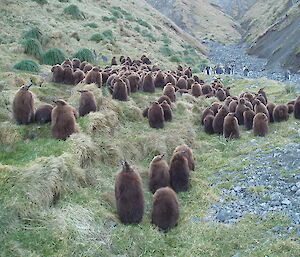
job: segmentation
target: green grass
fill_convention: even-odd
[[[90,39],[92,41],[94,41],[98,43],[103,40],[103,36],[99,33],[95,33],[97,34],[93,34]]]
[[[237,224],[227,225],[214,222],[208,212],[210,205],[219,199],[219,190],[231,187],[235,181],[231,176],[224,176],[222,183],[216,187],[212,187],[208,179],[221,169],[231,170],[240,170],[250,164],[243,158],[258,148],[267,150],[296,141],[299,122],[291,118],[286,122],[271,124],[269,134],[255,143],[252,134],[242,129],[240,139],[227,142],[223,137],[205,134],[199,127],[199,115],[204,108],[216,99],[181,97],[173,106],[173,121],[166,124],[164,129],[156,130],[149,127],[147,120],[141,117],[141,112],[149,102],[161,95],[161,90],[156,90],[155,94],[136,93],[131,95],[129,101],[124,103],[112,100],[110,95],[105,94],[107,89],[93,88],[101,111],[77,120],[80,132],[65,141],[51,139],[50,124],[40,126],[35,124],[12,127],[19,137],[12,142],[0,144],[0,226],[3,233],[0,237],[0,251],[3,256],[108,256],[233,256],[239,252],[242,256],[297,256],[300,248],[295,229],[290,234],[284,231],[290,224],[288,219],[275,213],[262,220],[253,215],[246,215]],[[152,196],[147,187],[149,164],[154,155],[164,153],[168,162],[175,147],[183,142],[191,145],[196,161],[196,170],[191,173],[189,192],[178,194],[181,212],[178,225],[166,234],[151,225],[150,216]],[[114,198],[114,186],[115,174],[121,169],[119,160],[127,159],[142,176],[145,201],[145,213],[141,224],[125,226],[119,223],[116,213]],[[265,79],[255,80],[236,80],[224,77],[225,84],[232,87],[231,92],[236,95],[254,84],[258,87],[265,85],[270,101],[281,103],[294,98],[294,93],[286,94],[283,86]],[[37,99],[51,101],[47,97],[62,97],[75,106],[78,102],[77,87],[47,83],[45,87],[31,87]],[[249,189],[249,193],[260,194],[267,189],[257,187]],[[282,226],[283,230],[280,237],[271,229],[276,226]],[[61,194],[57,204],[51,204],[56,191]],[[72,96],[69,98],[68,90],[73,90]],[[2,109],[6,108],[4,103],[0,102]]]
[[[74,5],[69,5],[69,6],[64,8],[64,13],[68,15],[73,19],[77,20],[81,20],[85,19],[85,16],[83,12],[79,10],[78,6]]]
[[[66,58],[66,54],[61,50],[57,48],[53,48],[44,53],[41,58],[41,63],[43,64],[52,65],[61,64]]]
[[[41,5],[43,5],[49,3],[45,0],[32,0],[32,1],[37,3]]]
[[[98,28],[98,25],[95,23],[88,23],[83,26],[94,28]]]
[[[35,72],[39,72],[40,70],[40,69],[39,65],[35,62],[31,60],[24,59],[13,66],[14,68],[15,69],[24,71]]]
[[[78,58],[81,62],[86,61],[92,63],[94,62],[94,57],[92,53],[89,49],[85,48],[83,48],[79,50],[71,57],[74,58]]]
[[[64,148],[62,147],[66,144],[62,141],[58,141],[54,139],[50,138],[41,139],[21,141],[10,145],[5,145],[0,147],[1,152],[0,155],[0,162],[4,165],[23,165],[39,157],[59,156],[64,152]],[[50,131],[48,127],[48,131],[50,135]]]
[[[43,53],[42,45],[41,44],[38,40],[30,38],[31,39],[27,39],[21,43],[24,47],[25,48],[24,51],[25,53],[34,57],[38,59],[40,59]]]
[[[39,41],[40,42],[42,42],[42,39],[43,35],[41,31],[38,27],[34,27],[28,31],[25,32],[23,36],[24,39],[35,39]]]

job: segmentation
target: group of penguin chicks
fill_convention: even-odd
[[[203,110],[200,121],[204,127],[204,131],[209,134],[223,134],[225,138],[231,139],[240,137],[240,132],[239,125],[244,125],[247,130],[253,129],[254,136],[265,136],[268,132],[269,123],[285,121],[289,119],[289,114],[294,113],[295,119],[300,119],[300,96],[295,100],[291,101],[287,104],[280,104],[268,103],[267,95],[262,87],[257,93],[244,92],[239,97],[233,96],[227,96],[223,105],[219,103],[215,103]],[[222,87],[221,83],[219,87]]]
[[[195,167],[192,151],[187,145],[184,144],[177,147],[174,151],[170,161],[170,167],[164,159],[164,155],[155,156],[150,164],[148,189],[154,194],[152,204],[151,219],[152,223],[157,226],[163,231],[167,231],[177,224],[179,217],[179,204],[176,193],[188,190],[189,184],[189,176],[191,172]],[[136,172],[126,161],[122,163],[123,167],[121,171],[116,175],[115,186],[115,194],[117,211],[120,221],[124,224],[136,224],[141,222],[144,214],[144,198],[142,186],[142,180],[138,172]]]
[[[89,113],[96,111],[96,101],[93,93],[89,91],[83,90],[79,90],[80,94],[81,93],[79,109],[79,115],[75,108],[71,106],[65,101],[61,99],[52,102],[56,103],[56,108],[49,104],[45,104],[35,109],[34,103],[34,99],[33,95],[29,90],[32,84],[22,86],[16,94],[13,101],[13,112],[14,118],[17,124],[28,124],[33,122],[42,123],[46,123],[51,122],[51,133],[53,138],[65,140],[67,137],[76,132],[76,119],[80,116],[84,116]]]

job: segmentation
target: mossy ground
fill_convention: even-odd
[[[2,141],[0,159],[0,218],[1,222],[0,251],[2,256],[161,256],[231,256],[239,252],[246,256],[297,256],[300,249],[299,240],[293,233],[278,237],[271,229],[277,225],[288,227],[289,219],[276,213],[263,221],[252,215],[244,216],[241,221],[233,225],[219,224],[212,219],[208,211],[210,204],[218,200],[218,190],[223,187],[230,187],[234,183],[229,176],[226,182],[217,187],[211,187],[208,179],[218,170],[230,167],[258,147],[265,149],[272,147],[283,146],[290,142],[298,141],[297,132],[300,123],[290,116],[289,121],[270,125],[270,133],[264,138],[259,138],[259,144],[250,143],[254,137],[251,132],[242,131],[240,139],[227,142],[223,137],[206,135],[199,124],[200,111],[216,99],[195,98],[191,96],[183,96],[173,105],[174,113],[173,121],[160,130],[151,129],[146,119],[141,118],[141,112],[146,105],[162,93],[157,89],[155,94],[138,93],[132,94],[128,102],[113,101],[105,88],[99,89],[92,85],[88,87],[93,90],[97,97],[99,111],[78,120],[79,132],[65,141],[58,141],[51,138],[49,125],[15,126],[11,121],[2,123],[3,128],[14,136],[4,140],[8,133],[1,135]],[[181,212],[178,226],[166,234],[161,232],[150,224],[150,216],[152,196],[147,187],[149,163],[155,154],[165,153],[168,161],[174,149],[180,143],[187,143],[192,147],[196,161],[196,170],[192,173],[189,192],[178,194]],[[117,217],[114,196],[114,178],[120,167],[119,161],[124,159],[128,160],[142,176],[146,203],[146,211],[141,224],[127,226],[120,224]],[[287,94],[283,86],[275,82],[263,79],[233,81],[228,77],[224,77],[224,81],[232,87],[232,92],[235,96],[244,90],[255,91],[263,85],[271,101],[282,103],[294,98],[293,93]],[[69,86],[47,83],[47,89],[37,87],[33,88],[38,105],[41,97],[46,102],[45,93],[49,90],[54,97],[60,94],[75,106],[78,99],[75,88]],[[17,87],[9,88],[5,90],[13,95]],[[239,161],[241,168],[250,163]],[[11,110],[7,102],[3,109]],[[66,94],[69,89],[74,93]],[[60,198],[55,201],[57,194]]]

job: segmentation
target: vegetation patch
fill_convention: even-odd
[[[97,28],[98,28],[98,25],[97,24],[93,22],[94,23],[89,23],[85,24],[86,27]]]
[[[24,47],[24,52],[27,54],[37,58],[38,59],[40,59],[43,53],[42,45],[41,44],[38,40],[30,38],[28,39],[27,39],[21,43]]]
[[[84,13],[79,10],[78,6],[75,5],[71,5],[65,8],[64,9],[64,13],[72,17],[72,19],[81,20],[85,19],[85,17]]]
[[[94,62],[94,58],[93,54],[90,50],[86,48],[83,48],[79,50],[71,57],[74,58],[78,58],[81,62],[86,61],[92,63]]]
[[[66,57],[65,53],[61,50],[57,48],[53,48],[44,53],[41,58],[41,62],[42,64],[51,65],[61,64],[66,58]]]
[[[149,29],[152,29],[152,26],[148,23],[140,18],[136,18],[136,20],[135,21],[140,25],[145,27]]]
[[[37,3],[41,5],[43,5],[49,3],[45,0],[32,0],[32,1]]]
[[[23,38],[26,39],[34,39],[38,40],[41,44],[43,35],[41,31],[38,27],[33,27],[33,28],[26,32],[24,34]]]
[[[25,60],[23,60],[18,63],[14,65],[14,68],[18,70],[34,72],[39,72],[40,70],[40,69],[39,65],[35,62],[31,60],[23,59]]]
[[[94,41],[98,43],[103,40],[103,36],[99,33],[95,33],[97,34],[93,34],[90,39],[92,41]]]

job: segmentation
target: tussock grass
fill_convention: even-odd
[[[61,50],[57,48],[53,48],[44,53],[41,58],[41,63],[43,64],[52,65],[61,64],[66,58],[66,57],[65,53]]]
[[[37,58],[38,59],[40,59],[43,53],[42,45],[41,44],[38,40],[34,39],[28,39],[24,41],[23,40],[22,44],[24,47],[24,52],[27,54]]]
[[[78,6],[71,4],[73,5],[69,5],[69,6],[64,8],[64,13],[68,15],[73,19],[77,20],[81,20],[85,19],[85,16],[83,12],[79,10]]]
[[[40,69],[39,65],[35,62],[31,60],[29,60],[25,59],[15,64],[13,68],[19,70],[33,72],[39,72],[40,70]]]
[[[92,53],[89,49],[85,48],[83,48],[79,50],[71,57],[74,58],[78,58],[81,62],[86,61],[92,63],[94,62],[94,57]]]

